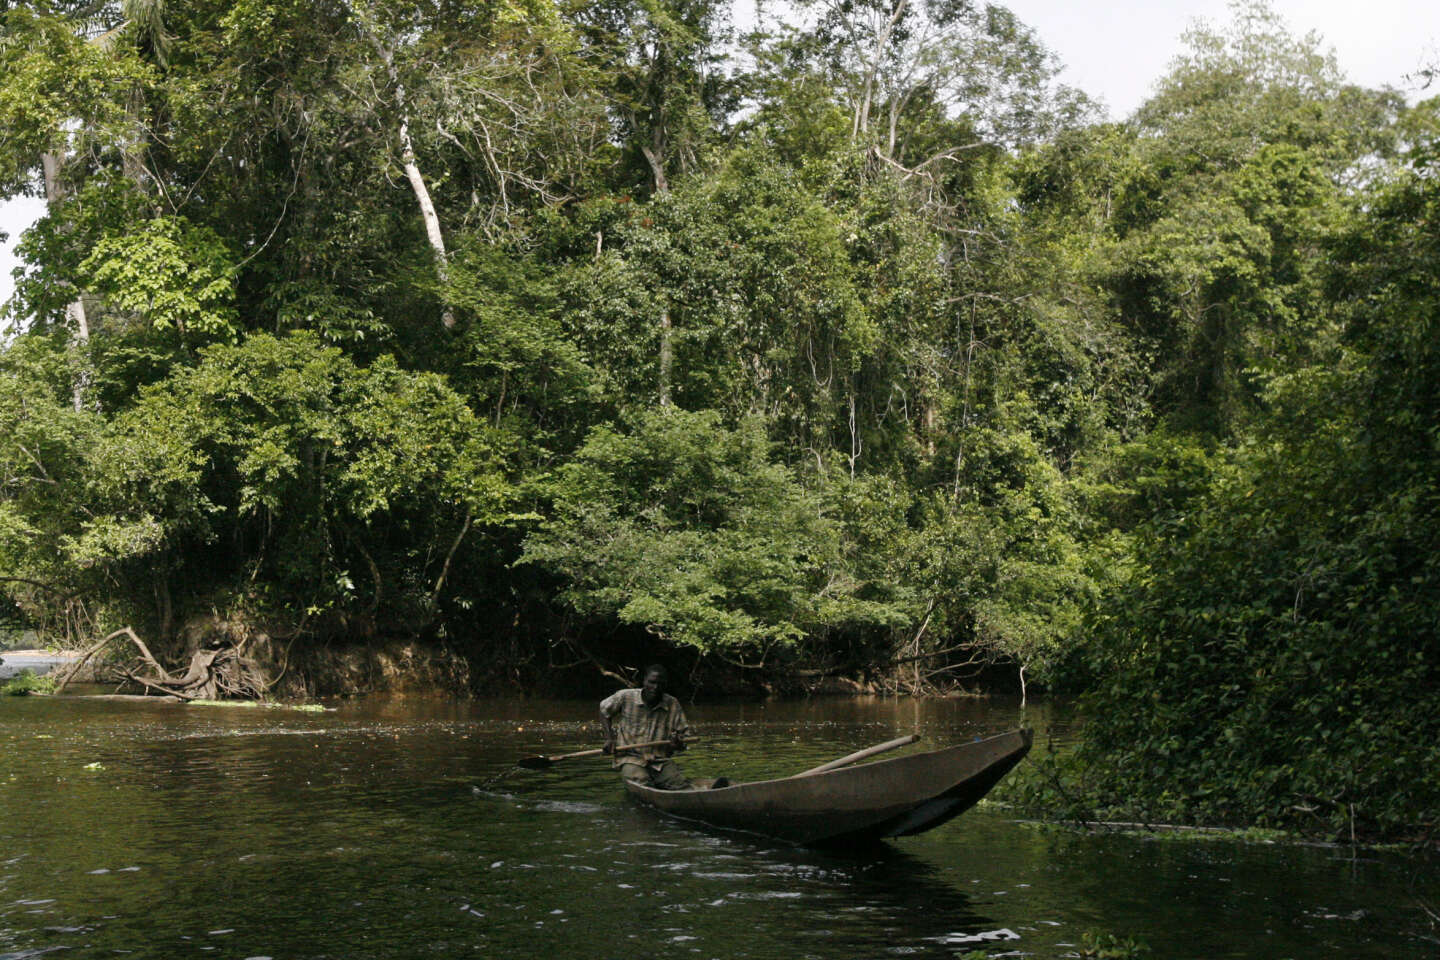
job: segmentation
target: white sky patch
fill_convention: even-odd
[[[22,232],[45,211],[44,199],[32,197],[18,197],[8,201],[0,202],[0,231],[10,235],[0,246],[0,305],[8,300],[13,292],[12,271],[20,265],[14,254],[14,247]]]
[[[1116,120],[1130,115],[1148,96],[1155,81],[1165,73],[1171,60],[1183,52],[1181,36],[1197,19],[1205,19],[1214,28],[1225,28],[1231,18],[1226,0],[1108,0],[1102,3],[1068,0],[1013,0],[1006,4],[1067,66],[1059,79],[1104,101]],[[1440,66],[1440,5],[1430,0],[1272,0],[1272,6],[1296,36],[1317,32],[1323,48],[1333,48],[1340,67],[1351,81],[1367,87],[1394,86],[1418,100],[1414,82],[1405,78],[1426,65]],[[1438,89],[1418,96],[1439,95]]]

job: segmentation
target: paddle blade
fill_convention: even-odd
[[[537,770],[548,769],[554,762],[548,757],[539,755],[522,758],[517,761],[517,766],[526,769]]]

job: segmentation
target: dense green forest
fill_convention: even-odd
[[[1349,84],[1317,37],[1296,37],[1264,3],[1237,3],[1226,26],[1201,26],[1134,116],[1108,123],[1031,30],[1002,7],[951,0],[806,0],[789,23],[741,35],[718,0],[39,0],[0,6],[0,195],[43,194],[48,213],[26,233],[0,359],[0,620],[76,648],[128,625],[171,663],[207,640],[264,635],[275,660],[400,639],[446,651],[472,689],[575,689],[664,657],[697,689],[801,691],[836,677],[890,692],[938,693],[979,682],[1084,694],[1085,743],[1044,769],[1068,809],[1410,836],[1432,827],[1440,807],[1440,677],[1436,676],[1440,570],[1440,105]]]

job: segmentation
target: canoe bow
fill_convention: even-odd
[[[939,826],[973,806],[1024,757],[1034,741],[1031,730],[1022,729],[966,744],[844,768],[809,776],[739,783],[718,789],[664,791],[627,780],[625,787],[633,797],[667,814],[721,828],[757,834],[797,845],[852,843],[916,834]]]

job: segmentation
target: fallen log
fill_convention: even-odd
[[[198,698],[155,682],[126,671],[125,678],[142,686],[167,696],[173,697],[188,701]]]
[[[66,685],[71,682],[87,662],[117,638],[129,634],[133,637],[133,630],[127,626],[106,636],[84,652],[82,656],[55,671],[55,676],[57,681],[56,692],[63,691]]]

